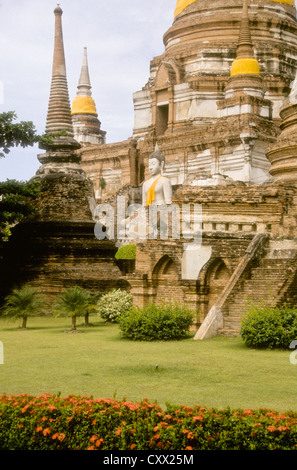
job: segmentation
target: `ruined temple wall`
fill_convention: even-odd
[[[218,299],[222,291],[256,234],[267,234],[269,241],[265,249],[259,252],[255,262],[244,274],[236,286],[224,308],[225,321],[230,324],[229,332],[237,329],[243,309],[243,301],[249,298],[258,301],[262,296],[266,297],[270,286],[273,300],[296,299],[296,289],[291,278],[294,273],[296,250],[289,247],[295,242],[297,230],[296,197],[296,188],[291,186],[275,185],[252,187],[231,185],[226,187],[204,188],[179,187],[174,193],[173,202],[177,204],[202,204],[202,247],[201,252],[185,254],[185,239],[149,240],[137,242],[137,254],[134,274],[128,276],[135,304],[142,306],[149,302],[176,301],[189,307],[196,311],[196,324],[200,325],[210,308]],[[290,286],[290,292],[286,298],[286,289]]]

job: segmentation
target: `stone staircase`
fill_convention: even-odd
[[[269,305],[273,306],[282,304],[285,301],[293,301],[295,294],[297,299],[297,285],[294,285],[296,273],[297,243],[291,240],[285,240],[282,242],[276,242],[270,240],[262,257],[257,258],[256,263],[251,263],[249,267],[235,286],[222,307],[223,321],[223,327],[218,330],[218,335],[239,336],[240,330],[241,319],[244,314],[246,304],[250,301],[253,303],[265,302]],[[289,298],[286,296],[290,289]]]

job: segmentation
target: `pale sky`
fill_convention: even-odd
[[[92,95],[95,101],[102,129],[107,132],[107,143],[118,142],[129,138],[133,132],[134,117],[133,104],[133,93],[141,89],[148,82],[150,60],[164,52],[163,35],[172,24],[176,0],[61,0],[63,32],[70,103],[75,98],[82,61],[84,46],[88,49],[89,70],[92,87]],[[0,0],[0,16],[1,20],[0,37],[0,112],[15,111],[19,121],[32,121],[39,134],[44,134],[50,86],[54,39],[54,10],[57,2],[50,0]],[[36,155],[43,152],[36,146],[24,149],[20,148],[13,149],[5,158],[0,158],[0,182],[7,179],[28,180],[33,176],[40,165]]]

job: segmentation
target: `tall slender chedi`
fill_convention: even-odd
[[[67,82],[61,19],[62,15],[61,7],[54,9],[55,19],[55,38],[52,77],[46,127],[47,136],[41,147],[47,151],[38,157],[41,165],[34,178],[40,181],[40,195],[34,215],[24,220],[12,230],[12,236],[5,253],[3,264],[4,268],[0,270],[1,295],[5,295],[12,288],[28,282],[43,291],[51,301],[64,289],[76,285],[98,292],[103,292],[107,289],[123,285],[121,272],[115,262],[114,256],[117,250],[113,240],[96,240],[94,233],[93,205],[94,197],[93,186],[80,165],[81,156],[78,152],[80,146],[74,138],[73,133]]]
[[[81,157],[79,151],[80,145],[74,138],[68,89],[62,26],[62,9],[58,6],[54,9],[55,21],[55,32],[52,75],[46,125],[46,138],[40,146],[47,152],[38,156],[41,165],[36,174],[36,178],[42,179],[42,190],[39,217],[46,220],[92,220],[91,206],[93,197],[93,189],[90,181],[80,165]]]
[[[59,5],[54,9],[55,19],[55,29],[54,50],[52,72],[52,78],[49,103],[46,126],[46,133],[57,133],[63,130],[67,131],[68,138],[73,137],[73,130],[71,118],[66,69],[63,37],[62,24],[62,16],[63,12]]]

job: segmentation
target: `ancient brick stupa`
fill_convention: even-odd
[[[14,287],[18,287],[28,282],[42,291],[51,300],[64,289],[77,284],[92,291],[101,292],[123,285],[121,273],[115,262],[114,256],[117,250],[112,240],[98,240],[94,234],[95,223],[93,218],[94,204],[94,193],[92,184],[80,165],[79,143],[74,139],[67,82],[62,29],[62,10],[59,6],[54,10],[55,18],[55,38],[52,77],[46,127],[47,139],[40,145],[46,152],[38,157],[41,164],[34,178],[41,182],[41,194],[38,202],[37,213],[16,226],[5,253],[4,265],[0,275],[2,297]]]

